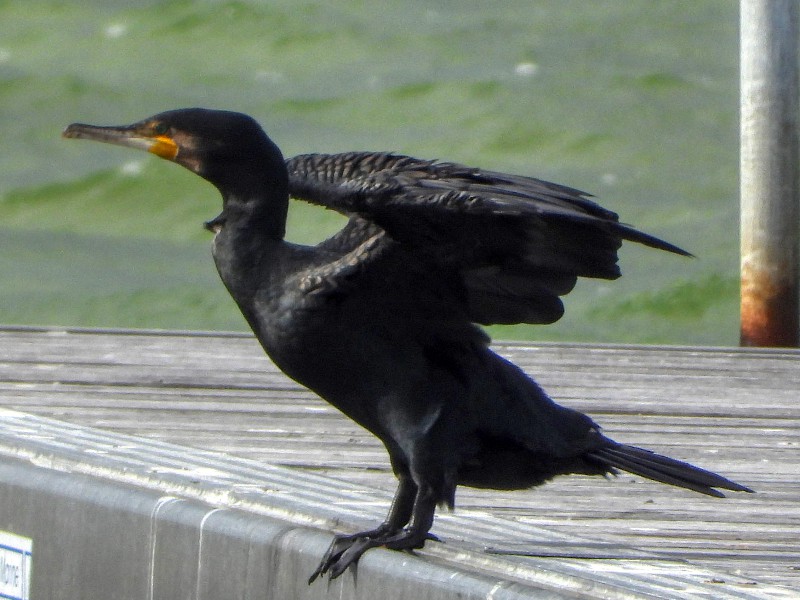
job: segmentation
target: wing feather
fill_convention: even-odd
[[[287,160],[291,195],[373,224],[431,266],[458,274],[471,320],[480,323],[548,323],[559,319],[564,309],[559,297],[571,291],[578,277],[613,279],[620,275],[616,254],[624,239],[678,254],[690,255],[680,248],[619,222],[617,214],[600,206],[580,190],[529,177],[472,168],[460,164],[418,159],[393,153],[363,152],[359,153],[300,155]],[[335,246],[358,231],[362,243],[370,230],[361,222],[325,243]]]

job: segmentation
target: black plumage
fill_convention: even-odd
[[[617,251],[624,239],[685,256],[685,251],[619,222],[616,214],[599,206],[578,190],[535,179],[388,153],[308,154],[284,160],[279,150],[250,116],[224,111],[185,109],[162,113],[125,127],[69,126],[63,135],[141,148],[182,165],[215,184],[223,198],[223,212],[206,224],[215,234],[213,254],[221,278],[271,359],[289,376],[314,391],[378,437],[386,446],[399,486],[386,521],[375,529],[350,536],[337,536],[311,579],[323,574],[336,577],[371,547],[413,549],[426,543],[437,504],[453,505],[457,485],[505,489],[525,489],[566,473],[605,475],[619,470],[719,497],[718,488],[746,492],[750,489],[697,467],[608,439],[587,415],[554,403],[528,375],[490,350],[487,337],[475,323],[552,323],[564,313],[560,297],[571,290],[579,277],[618,278]],[[341,231],[313,248],[283,241],[289,195],[338,211],[351,218]]]

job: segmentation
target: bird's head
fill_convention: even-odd
[[[232,194],[239,196],[261,190],[266,186],[274,193],[285,194],[287,177],[285,164],[281,152],[254,119],[242,113],[198,108],[189,108],[163,112],[129,125],[119,126],[102,126],[74,123],[68,126],[63,133],[64,138],[86,139],[140,149],[181,165],[211,182],[226,196]]]

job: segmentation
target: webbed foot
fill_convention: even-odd
[[[371,548],[384,547],[395,550],[412,550],[422,548],[427,540],[440,541],[437,537],[427,532],[419,531],[412,527],[390,531],[381,528],[351,535],[336,535],[318,566],[309,578],[309,585],[320,576],[328,575],[331,580],[337,578],[349,567],[355,565],[364,553]]]

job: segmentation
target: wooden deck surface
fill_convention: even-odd
[[[735,494],[724,500],[713,499],[625,475],[609,481],[598,478],[565,477],[537,489],[520,492],[479,491],[459,487],[456,515],[488,514],[508,522],[534,526],[557,535],[515,542],[498,538],[488,545],[488,552],[529,554],[547,557],[645,560],[649,556],[684,561],[747,580],[746,585],[772,584],[800,591],[800,351],[551,344],[496,344],[496,349],[524,368],[559,402],[591,414],[611,438],[652,449],[716,471],[757,490],[757,495]],[[383,448],[373,437],[277,371],[249,335],[152,332],[107,332],[7,328],[0,331],[0,406],[86,426],[155,439],[333,476],[343,481],[384,491],[386,508],[395,486]],[[446,512],[436,523],[448,523]],[[574,534],[584,541],[569,541]]]

